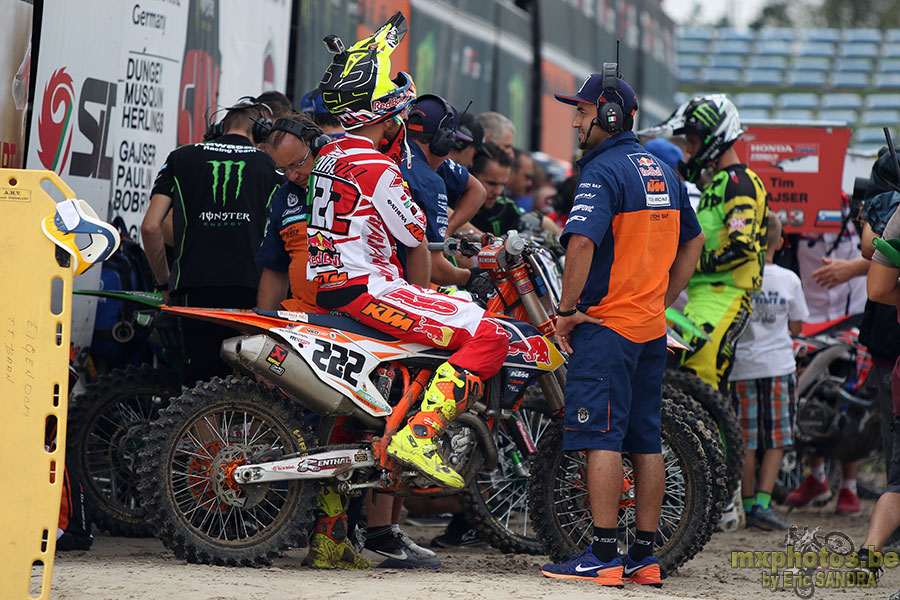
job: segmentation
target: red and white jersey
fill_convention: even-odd
[[[317,282],[320,290],[355,284],[382,283],[401,279],[399,263],[392,247],[393,240],[410,248],[419,245],[425,236],[426,217],[413,201],[399,169],[393,161],[376,150],[370,139],[348,133],[326,145],[318,157],[308,182],[308,249],[307,279]]]

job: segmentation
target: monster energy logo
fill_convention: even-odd
[[[224,207],[227,199],[226,192],[233,170],[236,170],[237,186],[234,196],[237,197],[240,193],[242,182],[242,174],[246,164],[244,161],[232,161],[207,161],[212,166],[213,184],[213,204],[217,203],[217,190],[219,189],[220,175],[221,172],[221,196],[222,206]]]
[[[710,128],[715,127],[718,121],[719,115],[718,111],[710,104],[706,103],[697,107],[694,112],[694,116],[701,122]]]

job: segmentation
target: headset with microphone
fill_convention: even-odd
[[[439,96],[432,94],[424,94],[416,99],[415,103],[428,99],[434,100],[442,105],[444,111],[444,115],[439,123],[438,128],[432,135],[429,145],[429,149],[432,154],[441,157],[447,156],[453,147],[456,140],[456,132],[453,126],[448,127],[444,125],[445,121],[449,118],[452,124],[454,109],[446,100]],[[415,104],[410,110],[410,116],[416,113]]]
[[[253,96],[243,96],[237,100],[235,104],[229,107],[218,107],[212,114],[207,117],[207,127],[204,137],[204,141],[210,141],[222,136],[224,133],[224,119],[216,122],[214,117],[221,112],[235,110],[242,110],[254,108],[263,108],[269,112],[269,114],[274,114],[270,107]],[[261,143],[265,141],[272,127],[272,120],[264,116],[256,118],[250,118],[253,122],[252,133],[255,143]]]
[[[618,85],[618,63],[603,63],[601,84],[602,88],[601,94],[598,98],[597,103],[599,126],[610,134],[614,135],[622,132],[623,111],[624,99]],[[611,101],[613,97],[618,97],[619,103]],[[609,90],[613,94],[607,94]]]
[[[325,145],[331,142],[332,138],[328,135],[324,133],[317,127],[311,127],[290,118],[279,118],[271,125],[266,126],[266,131],[265,136],[268,137],[272,132],[279,131],[283,131],[293,135],[308,145],[312,154],[316,157]]]

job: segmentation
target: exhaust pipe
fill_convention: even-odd
[[[231,337],[222,342],[220,356],[228,364],[258,375],[271,382],[286,394],[317,414],[324,417],[345,416],[354,417],[368,428],[381,433],[384,428],[384,420],[366,413],[348,398],[322,381],[300,355],[285,343],[280,343],[265,335]],[[286,357],[278,363],[269,360],[277,344],[279,349],[273,355]]]

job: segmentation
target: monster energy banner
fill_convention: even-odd
[[[133,0],[45,0],[41,24],[39,61],[30,74],[36,81],[25,161],[27,168],[52,170],[60,174],[78,196],[88,201],[100,217],[117,224],[139,242],[141,220],[146,212],[155,175],[168,153],[178,145],[200,140],[221,96],[228,106],[242,95],[257,95],[266,89],[285,89],[291,7],[287,0]],[[93,326],[94,301],[78,300],[73,311],[73,338],[76,348],[88,344]],[[95,268],[75,280],[75,289],[97,289],[101,270]]]

